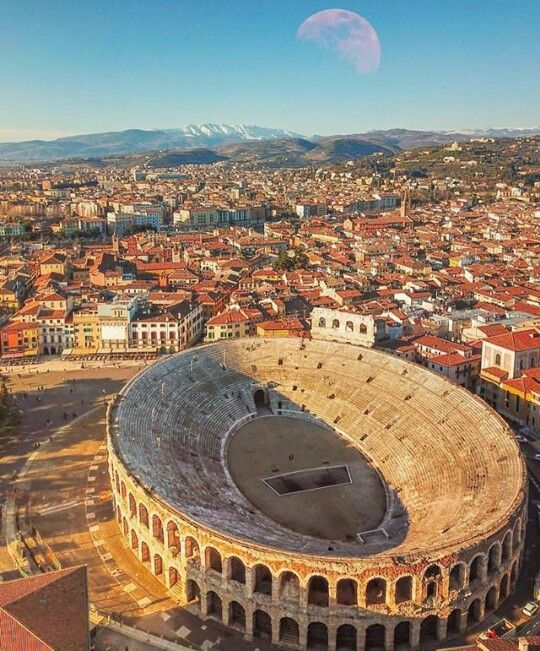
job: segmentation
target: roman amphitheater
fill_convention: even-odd
[[[146,369],[128,383],[108,407],[109,460],[115,512],[127,548],[162,582],[176,601],[204,618],[214,618],[252,638],[264,638],[279,646],[332,650],[430,648],[480,622],[512,592],[520,567],[526,521],[526,472],[516,443],[503,421],[479,399],[425,369],[380,352],[339,343],[277,339],[239,339],[195,348],[167,358]]]

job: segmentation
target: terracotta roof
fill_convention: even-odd
[[[486,342],[493,345],[517,352],[531,349],[540,348],[540,331],[533,329],[520,331],[512,332],[488,338]]]
[[[12,638],[6,639],[4,626],[2,626],[2,648],[38,651],[49,649],[56,651],[88,651],[88,599],[86,566],[80,566],[58,571],[46,573],[0,584],[0,613],[2,624],[6,626]]]

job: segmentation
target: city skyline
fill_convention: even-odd
[[[398,127],[449,131],[470,128],[538,128],[538,118],[534,108],[540,98],[540,87],[534,80],[540,57],[537,35],[540,18],[539,6],[526,0],[515,3],[456,2],[449,6],[423,2],[343,2],[338,8],[361,15],[375,28],[382,48],[379,69],[364,75],[332,51],[297,37],[299,26],[315,13],[336,7],[317,1],[260,4],[239,0],[224,5],[215,1],[139,3],[134,11],[123,1],[105,7],[73,5],[60,1],[0,3],[0,19],[10,27],[0,45],[0,81],[5,99],[0,111],[0,141],[55,138],[68,135],[129,129],[175,128],[186,124],[207,122],[257,124],[295,131],[306,135],[360,132]]]

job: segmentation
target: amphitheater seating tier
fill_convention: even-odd
[[[382,557],[405,556],[425,549],[426,557],[442,549],[458,549],[475,538],[495,533],[521,500],[524,487],[524,468],[515,440],[498,416],[477,398],[423,368],[374,350],[318,341],[301,342],[295,339],[243,339],[200,347],[163,359],[131,380],[122,391],[111,413],[110,430],[114,446],[131,473],[167,505],[215,530],[255,543],[328,556],[328,543],[284,528],[256,510],[241,494],[227,473],[223,456],[229,432],[240,422],[257,414],[252,392],[259,386],[266,386],[274,413],[280,400],[283,413],[296,412],[298,417],[322,421],[336,429],[365,455],[381,473],[392,501],[383,525],[391,538],[360,544],[334,541],[332,555]]]

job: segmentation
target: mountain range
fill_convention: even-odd
[[[153,157],[159,166],[170,166],[188,163],[209,163],[218,161],[245,162],[278,167],[312,165],[349,160],[376,153],[391,154],[401,150],[442,144],[474,137],[488,137],[495,138],[540,135],[540,129],[492,129],[451,132],[396,129],[329,136],[314,136],[308,139],[295,132],[274,128],[267,128],[255,125],[205,123],[188,125],[182,128],[146,130],[139,129],[65,137],[50,141],[36,140],[20,142],[0,143],[0,162],[29,162],[77,159],[91,159],[147,152],[157,152]]]

